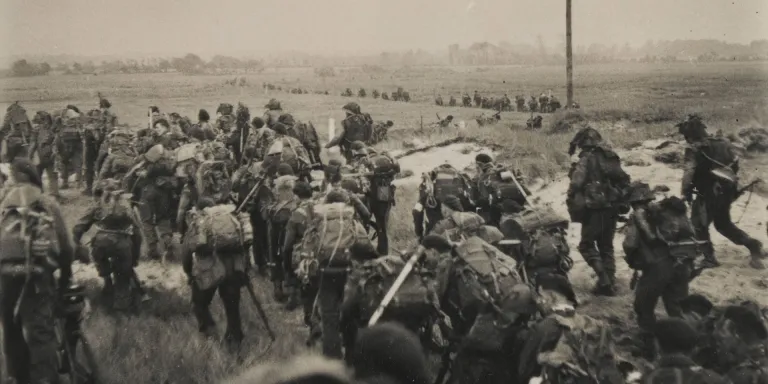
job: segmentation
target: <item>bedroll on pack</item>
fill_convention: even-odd
[[[458,197],[465,195],[466,190],[466,186],[462,177],[458,170],[451,166],[447,165],[443,165],[435,169],[435,178],[433,182],[434,196],[438,201],[442,202],[447,196],[452,195]]]
[[[293,170],[295,174],[299,174],[309,164],[310,164],[308,152],[298,140],[292,137],[285,136],[275,141],[270,147],[267,154],[270,155],[279,153],[281,162],[289,164]]]
[[[672,257],[681,261],[692,261],[702,254],[706,243],[701,241],[696,240],[694,229],[685,209],[681,209],[677,212],[670,209],[663,208],[666,203],[672,198],[666,198],[664,200],[650,204],[647,213],[653,217],[652,221],[656,231],[657,236],[665,242]]]
[[[400,319],[405,317],[409,319],[422,320],[434,313],[435,308],[433,302],[437,297],[434,291],[435,280],[414,270],[407,277],[387,307],[387,315]],[[371,317],[405,266],[405,262],[398,256],[384,256],[367,262],[362,266],[363,274],[358,284],[363,296],[362,310],[365,318]]]
[[[527,284],[518,284],[501,293],[495,301],[495,307],[487,307],[477,316],[464,340],[464,346],[475,350],[491,352],[502,352],[505,342],[515,333],[510,333],[510,327],[517,325],[519,318],[536,313],[536,306],[531,289]]]
[[[518,259],[525,260],[526,267],[533,268],[561,265],[568,270],[573,264],[568,262],[570,250],[566,237],[566,231],[568,227],[568,220],[560,216],[549,206],[543,206],[533,210],[529,209],[520,213],[508,216],[503,219],[500,226],[502,232],[507,239],[512,239],[521,241],[522,246],[519,250],[522,254],[517,255]]]
[[[460,241],[464,238],[475,235],[485,224],[484,219],[479,215],[473,212],[453,212],[451,218],[457,226],[447,231],[446,234],[451,241]]]
[[[231,252],[243,251],[246,244],[245,230],[240,217],[234,214],[235,206],[228,204],[223,204],[212,207],[205,208],[197,215],[197,235],[196,244],[197,248],[208,246],[212,251]]]
[[[32,276],[38,276],[46,273],[50,273],[59,266],[55,258],[60,251],[60,247],[53,218],[42,204],[43,194],[42,190],[34,186],[25,184],[18,184],[11,187],[6,193],[0,207],[0,278],[10,278]]]
[[[299,252],[301,258],[317,260],[321,265],[342,266],[348,266],[350,259],[349,248],[359,242],[370,242],[364,228],[355,218],[355,211],[353,207],[343,203],[328,203],[308,207],[309,214],[311,223],[305,232]]]

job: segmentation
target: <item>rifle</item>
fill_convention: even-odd
[[[635,269],[631,278],[629,286],[630,290],[634,291],[641,276],[641,274],[640,270]]]
[[[425,254],[426,248],[420,244],[418,248],[407,262],[398,276],[384,297],[374,313],[371,317],[368,323],[368,327],[374,326],[383,314],[386,308],[392,300],[412,270],[414,266],[421,258]]]
[[[249,294],[260,317],[263,322],[266,329],[270,338],[273,343],[276,339],[276,336],[270,325],[268,318],[266,314],[260,301],[256,295],[250,280],[246,275],[246,281],[244,285]]]
[[[260,176],[259,180],[249,192],[246,196],[242,202],[236,209],[234,212],[236,214],[241,212],[245,207],[248,202],[252,199],[254,194],[258,191],[263,184],[265,180],[265,177],[261,176]]]
[[[752,191],[750,190],[756,185],[763,182],[763,180],[759,178],[757,178],[752,181],[745,186],[737,190],[736,199],[740,198],[742,195],[748,191]]]

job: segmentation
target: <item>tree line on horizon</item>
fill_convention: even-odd
[[[495,43],[479,42],[462,49],[458,44],[451,45],[442,53],[431,53],[424,50],[411,50],[399,52],[383,52],[377,55],[334,57],[294,52],[261,59],[242,59],[230,56],[217,55],[207,61],[192,52],[181,57],[114,60],[105,60],[97,64],[90,60],[50,63],[44,60],[38,63],[23,59],[15,60],[7,74],[14,77],[24,77],[57,74],[162,73],[173,72],[188,74],[207,74],[259,73],[267,67],[292,67],[327,68],[349,66],[412,66],[435,65],[520,65],[565,64],[564,47],[548,48],[539,36],[536,44],[513,44],[506,42]],[[649,41],[640,47],[594,44],[574,47],[574,63],[579,64],[622,62],[642,62],[646,63],[684,61],[696,61],[700,62],[768,60],[768,38],[745,44],[728,43],[716,40],[687,40]]]

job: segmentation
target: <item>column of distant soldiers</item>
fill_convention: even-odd
[[[563,107],[559,99],[549,90],[537,96],[532,95],[528,98],[521,94],[516,95],[513,104],[507,93],[500,97],[488,96],[483,96],[476,90],[473,95],[465,92],[461,97],[461,104],[452,94],[446,103],[441,94],[436,95],[434,101],[436,105],[453,107],[458,106],[470,108],[472,107],[500,111],[507,111],[553,113]],[[395,91],[389,93],[380,91],[376,89],[372,90],[371,95],[374,99],[411,102],[411,94],[400,87]],[[301,88],[285,88],[268,83],[263,84],[264,90],[284,91],[293,94],[307,94],[330,95],[329,91],[311,91]],[[350,87],[340,94],[343,97],[354,97],[355,94]],[[367,97],[368,93],[365,88],[360,88],[357,93],[357,97],[363,98]],[[579,109],[579,104],[574,102],[573,108]]]

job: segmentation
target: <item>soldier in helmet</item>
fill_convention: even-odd
[[[698,115],[692,115],[685,121],[677,124],[679,131],[690,145],[685,154],[685,170],[682,182],[682,195],[691,205],[691,219],[696,230],[696,235],[699,240],[710,241],[709,227],[713,222],[716,230],[735,244],[744,246],[750,251],[750,266],[756,269],[764,269],[762,260],[767,256],[761,242],[751,237],[733,223],[730,213],[731,205],[739,196],[737,173],[739,169],[738,157],[731,143],[724,138],[714,137],[707,133],[707,128]],[[714,254],[714,249],[710,244],[705,250],[705,256],[710,266],[717,267],[719,264]]]
[[[643,382],[651,384],[678,383],[725,384],[730,382],[714,372],[697,365],[690,357],[698,343],[698,336],[696,332],[688,323],[681,319],[672,318],[658,321],[653,331],[660,351],[660,357],[657,362],[657,368],[643,377]]]
[[[58,196],[58,174],[55,168],[55,152],[54,148],[55,134],[53,131],[53,121],[52,117],[48,112],[42,111],[38,111],[35,115],[32,121],[34,128],[34,134],[30,153],[37,151],[39,160],[37,167],[38,174],[42,176],[44,172],[47,174],[51,196]]]
[[[176,189],[175,164],[175,157],[172,151],[167,150],[161,145],[156,145],[140,157],[144,162],[141,170],[136,171],[137,181],[133,183],[134,191],[140,191],[140,200],[139,207],[141,219],[148,251],[148,256],[152,259],[159,259],[163,253],[169,251],[172,237],[171,221],[175,219],[175,202],[173,202],[173,195]],[[162,240],[162,250],[159,244]]]
[[[615,274],[616,270],[613,241],[617,224],[618,211],[623,204],[624,191],[629,187],[630,177],[622,168],[619,156],[603,143],[601,135],[594,129],[587,127],[578,132],[570,144],[569,155],[573,155],[577,149],[581,150],[578,161],[570,173],[570,183],[566,201],[572,221],[582,223],[581,238],[578,248],[585,260],[596,273],[598,279],[595,294],[615,295]]]
[[[475,107],[480,107],[482,102],[482,98],[476,89],[474,92],[473,99],[475,103]]]
[[[279,120],[280,115],[282,115],[283,111],[281,107],[281,103],[276,99],[272,98],[265,106],[267,110],[264,115],[263,118],[268,128],[272,128]]]
[[[351,149],[351,144],[356,141],[369,142],[372,135],[372,121],[368,115],[362,113],[359,105],[354,102],[349,102],[341,109],[346,113],[346,117],[342,122],[342,129],[326,146],[326,148],[331,148],[338,145],[348,162],[351,162],[353,157]]]
[[[27,157],[30,143],[32,139],[32,125],[28,118],[26,110],[17,102],[8,107],[4,119],[3,124],[0,128],[0,142],[6,140],[7,149],[5,155],[5,162],[11,162],[18,157]]]
[[[216,112],[217,114],[216,127],[219,132],[224,133],[230,133],[234,129],[235,125],[235,116],[233,115],[234,109],[232,105],[227,103],[221,103],[218,107]]]
[[[83,165],[83,153],[82,126],[81,115],[78,108],[69,104],[60,117],[55,121],[56,143],[56,156],[57,168],[62,179],[61,189],[65,189],[69,188],[69,178],[72,174],[76,175],[78,183],[80,183],[81,169]]]
[[[628,202],[634,210],[627,224],[627,233],[623,243],[627,264],[638,273],[642,273],[638,280],[635,293],[634,310],[648,351],[652,351],[653,338],[652,333],[656,321],[655,310],[657,302],[661,297],[668,316],[682,317],[681,301],[688,296],[688,289],[692,271],[691,263],[675,259],[670,255],[667,247],[661,244],[657,236],[657,227],[653,213],[657,208],[666,209],[667,201],[661,206],[648,207],[656,198],[647,183],[636,182],[631,185]]]
[[[110,109],[112,105],[110,101],[99,94],[99,107],[101,111],[101,115],[102,117],[108,133],[117,126],[118,122],[117,116]]]

